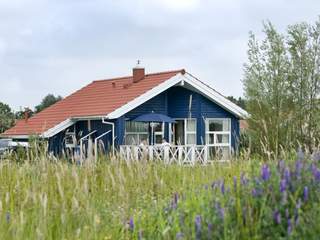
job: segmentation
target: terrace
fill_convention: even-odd
[[[205,145],[173,145],[167,144],[165,145],[148,145],[144,146],[130,145],[121,145],[119,153],[121,158],[128,162],[141,161],[158,161],[163,162],[166,164],[191,165],[192,166],[196,164],[206,165],[215,162],[225,162],[230,160],[221,150],[219,153],[214,153],[209,151],[209,146]]]

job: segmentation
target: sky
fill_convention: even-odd
[[[270,20],[280,32],[284,32],[288,25],[304,21],[310,23],[316,22],[320,14],[320,0],[167,0],[0,0],[0,101],[8,104],[16,111],[25,107],[31,108],[40,103],[43,97],[50,93],[64,97],[88,84],[93,80],[130,75],[139,58],[147,73],[163,71],[183,68],[201,80],[208,83],[218,91],[227,96],[232,95],[238,97],[243,95],[242,81],[243,77],[243,65],[247,60],[246,52],[249,33],[251,30],[258,38],[263,39],[262,26],[263,21]]]

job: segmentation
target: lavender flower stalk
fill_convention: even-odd
[[[271,173],[269,168],[267,164],[264,164],[261,169],[261,177],[264,181],[268,181],[270,179]]]
[[[197,240],[201,239],[201,216],[199,215],[198,214],[195,218],[195,226],[196,238]]]

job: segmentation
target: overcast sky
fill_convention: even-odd
[[[268,19],[281,31],[285,30],[287,25],[302,21],[314,22],[320,13],[320,0],[314,0],[164,0],[37,0],[0,0],[0,101],[7,103],[17,111],[21,107],[35,107],[47,93],[66,96],[96,79],[130,75],[132,67],[136,65],[136,60],[140,59],[147,72],[155,72],[183,68],[197,77],[206,82],[225,95],[241,96],[243,92],[242,87],[243,65],[246,61],[248,34],[250,30],[261,37],[262,22]]]

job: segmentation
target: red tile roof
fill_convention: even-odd
[[[70,118],[81,117],[100,116],[104,116],[120,107],[172,77],[185,70],[174,70],[176,71],[160,72],[161,73],[146,74],[145,78],[134,84],[132,76],[111,79],[94,81],[88,85],[39,113],[28,119],[28,121],[22,120],[18,121],[14,127],[6,131],[3,135],[6,136],[20,135],[41,134],[60,123]]]

